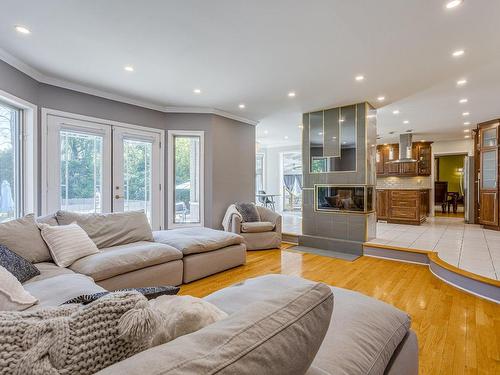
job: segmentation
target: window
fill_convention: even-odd
[[[7,221],[21,216],[23,211],[22,202],[22,153],[21,132],[22,134],[22,111],[0,101],[0,222]]]
[[[202,226],[204,213],[203,198],[204,191],[203,182],[203,171],[204,167],[203,160],[203,132],[169,131],[168,145],[169,151],[169,227],[184,226]]]
[[[283,171],[282,180],[283,204],[283,210],[288,211],[301,210],[302,200],[302,156],[301,152],[286,152],[282,154],[282,173]]]
[[[262,153],[257,153],[256,156],[256,192],[264,191],[264,175],[264,171],[265,155]]]

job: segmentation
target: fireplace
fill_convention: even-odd
[[[373,191],[374,190],[373,186],[363,186],[324,184],[318,184],[320,185],[315,185],[314,206],[315,211],[346,212],[351,212],[368,213],[374,211],[374,206],[373,202],[374,198]]]

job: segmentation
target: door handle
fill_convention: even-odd
[[[123,199],[126,197],[122,196],[121,196],[117,194],[117,195],[114,196],[115,199]]]

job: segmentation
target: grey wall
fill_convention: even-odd
[[[228,205],[237,201],[253,201],[255,196],[255,126],[211,114],[192,114],[166,113],[103,98],[38,82],[4,62],[0,60],[0,89],[38,106],[40,112],[41,108],[48,108],[105,119],[165,130],[197,130],[205,132],[205,171],[205,226],[220,229],[223,216]],[[165,205],[165,223],[168,209]],[[169,165],[165,160],[165,169]],[[40,192],[40,178],[40,174],[38,184]],[[167,145],[166,139],[162,144]],[[166,170],[165,177],[169,176]],[[41,117],[39,112],[39,123]],[[165,157],[169,156],[167,151]]]

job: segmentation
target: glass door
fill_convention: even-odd
[[[113,127],[113,184],[112,203],[114,212],[122,212],[144,210],[153,228],[157,229],[161,227],[161,210],[158,204],[152,204],[161,201],[160,171],[160,134],[158,133]]]

